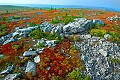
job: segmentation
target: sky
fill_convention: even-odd
[[[12,4],[10,3],[17,4],[47,4],[62,5],[77,5],[86,6],[90,6],[105,7],[117,9],[120,9],[120,0],[0,0],[0,4],[4,4],[2,3],[7,4]]]

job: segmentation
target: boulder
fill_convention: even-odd
[[[40,61],[40,56],[39,55],[35,57],[34,60],[35,63],[39,63]]]
[[[14,42],[18,39],[10,38],[6,40],[3,44],[4,45],[11,42]]]
[[[48,47],[53,46],[54,46],[54,44],[56,40],[47,40],[46,43]]]
[[[8,66],[6,70],[4,70],[1,72],[0,73],[1,74],[7,74],[11,72],[12,72],[12,71],[15,66],[16,65],[11,65],[13,66]]]
[[[29,72],[33,72],[31,73],[36,74],[36,64],[33,62],[28,61],[27,66],[25,70],[25,73]]]
[[[30,56],[38,54],[36,52],[36,51],[25,51],[23,54],[23,56]]]
[[[13,74],[8,74],[5,78],[4,80],[14,80],[18,78],[18,77],[22,75],[19,73],[15,73]]]

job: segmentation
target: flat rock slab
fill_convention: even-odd
[[[35,57],[34,60],[35,63],[39,63],[40,61],[40,56],[39,55]]]
[[[6,70],[4,70],[1,72],[0,73],[1,74],[7,74],[11,72],[15,66],[16,65],[11,65],[13,66],[8,66]]]
[[[28,61],[27,66],[25,71],[26,73],[29,72],[33,72],[31,73],[36,74],[36,64],[37,63],[33,62]]]
[[[36,52],[36,51],[25,51],[23,54],[23,56],[30,56],[38,54]]]
[[[14,73],[16,74],[8,74],[5,78],[4,80],[14,80],[20,76],[22,74],[18,73]]]

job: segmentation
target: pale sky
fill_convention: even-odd
[[[4,3],[5,4],[13,3],[16,4],[48,4],[63,5],[76,5],[91,6],[106,7],[110,8],[119,9],[120,9],[120,0],[0,0],[0,4]]]

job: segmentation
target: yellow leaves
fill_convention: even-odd
[[[92,35],[102,37],[106,34],[107,31],[102,29],[92,29],[90,33]]]
[[[22,63],[26,62],[29,58],[28,57],[24,57],[24,59],[20,62]]]

